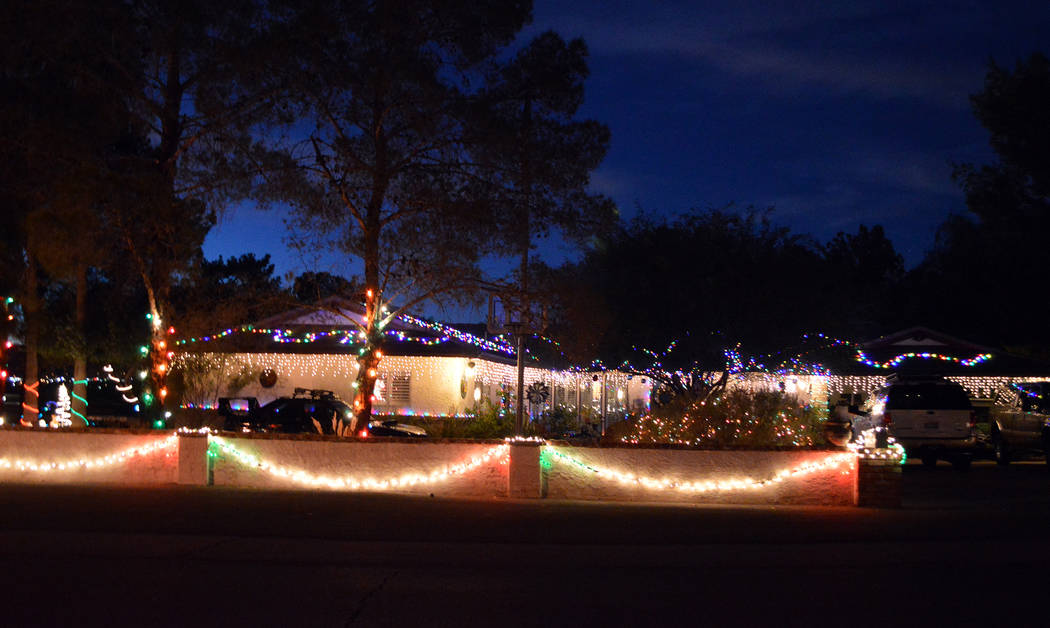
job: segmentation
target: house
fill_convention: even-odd
[[[333,297],[313,307],[298,308],[253,324],[203,337],[176,340],[172,372],[181,374],[183,407],[214,407],[219,397],[257,397],[262,404],[280,396],[290,396],[296,388],[331,390],[344,399],[351,399],[358,368],[358,330],[350,321],[363,322],[361,306],[348,300]],[[380,416],[466,417],[489,404],[513,409],[517,383],[515,347],[505,337],[489,335],[477,326],[453,326],[404,314],[397,317],[384,331],[386,338],[375,391],[374,414]],[[575,412],[581,422],[613,421],[648,407],[651,382],[617,371],[594,372],[555,368],[548,362],[528,353],[524,379],[526,388],[543,383],[548,392],[546,401],[529,405],[533,418],[556,406]]]
[[[864,342],[852,343],[822,336],[811,338],[812,346],[806,353],[806,359],[796,362],[811,365],[800,369],[787,369],[771,372],[742,372],[736,375],[734,385],[766,389],[776,388],[798,394],[813,402],[844,400],[855,404],[884,384],[888,376],[941,376],[958,383],[966,389],[978,410],[988,407],[1015,385],[1040,381],[1050,381],[1050,365],[1040,361],[1013,355],[1005,351],[958,338],[924,327],[913,327]]]

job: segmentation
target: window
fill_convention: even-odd
[[[388,396],[390,403],[399,404],[406,404],[410,403],[410,374],[393,374],[391,378],[390,384],[388,388]]]

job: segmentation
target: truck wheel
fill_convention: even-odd
[[[1010,452],[1005,441],[1001,434],[998,434],[994,441],[994,452],[995,460],[998,465],[1003,466],[1010,464],[1011,460]]]

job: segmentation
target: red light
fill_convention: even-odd
[[[361,430],[358,435],[361,438],[368,438],[369,434],[367,430]]]
[[[5,344],[5,348],[10,349],[13,345],[14,344],[10,341],[7,341]]]
[[[6,370],[2,370],[1,372],[0,370],[0,378],[6,379],[8,375],[7,371]]]
[[[171,327],[169,327],[167,332],[170,336],[171,335],[175,334],[175,329],[172,325]]]

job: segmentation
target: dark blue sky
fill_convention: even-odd
[[[611,195],[628,218],[640,208],[655,214],[675,214],[693,207],[774,206],[773,221],[822,241],[863,224],[882,224],[909,266],[917,263],[933,242],[935,228],[951,212],[965,212],[962,196],[950,177],[952,161],[990,161],[986,134],[971,115],[967,94],[980,90],[989,58],[1011,68],[1017,59],[1037,50],[1050,55],[1050,2],[830,2],[826,0],[726,2],[536,1],[534,24],[523,33],[523,39],[550,28],[567,37],[582,36],[589,44],[591,73],[582,114],[611,126],[612,150],[591,181],[595,190]],[[358,270],[333,258],[303,260],[286,248],[280,210],[261,212],[242,205],[223,219],[205,243],[206,256],[271,253],[280,273],[319,270],[349,274]],[[551,245],[541,251],[554,263],[573,252]]]

